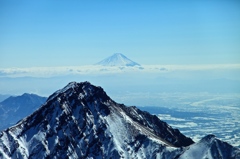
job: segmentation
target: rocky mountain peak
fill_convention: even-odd
[[[50,96],[45,104],[32,114],[22,120],[16,125],[0,133],[0,158],[91,158],[177,158],[185,153],[193,143],[191,139],[185,136],[178,131],[159,119],[158,117],[142,111],[133,106],[129,107],[115,102],[109,97],[101,87],[94,86],[88,82],[77,83],[72,81],[65,87],[57,91]],[[230,148],[230,152],[234,151]]]
[[[97,99],[97,98],[105,101],[110,99],[101,87],[97,87],[93,85],[89,84],[91,83],[87,81],[85,82],[78,83],[76,82],[71,82],[66,86],[64,88],[57,91],[48,98],[47,101],[56,100],[56,97],[61,98],[68,96],[68,98],[72,98],[80,100],[82,99],[87,100],[94,100],[93,98]]]

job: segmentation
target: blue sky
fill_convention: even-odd
[[[121,52],[131,59],[141,64],[225,64],[240,63],[240,1],[227,0],[209,1],[173,1],[169,2],[165,1],[78,1],[49,0],[27,1],[10,0],[8,1],[0,0],[0,68],[15,67],[54,66],[72,66],[93,64],[117,52]]]

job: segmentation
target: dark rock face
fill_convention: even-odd
[[[91,158],[169,158],[179,158],[186,154],[190,146],[195,145],[191,139],[186,137],[177,130],[172,128],[164,122],[159,119],[155,116],[141,111],[135,107],[127,107],[122,104],[118,104],[109,98],[102,88],[94,86],[87,82],[80,83],[72,82],[62,89],[56,92],[48,98],[45,104],[31,115],[21,121],[16,125],[0,133],[0,158]],[[229,152],[236,154],[235,149],[228,149]]]

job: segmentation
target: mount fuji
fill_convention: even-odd
[[[120,53],[116,53],[111,56],[97,63],[97,65],[108,66],[139,66],[141,65],[131,60],[122,54]]]
[[[161,121],[158,117],[147,112],[139,110],[134,106],[128,107],[122,104],[117,103],[110,98],[101,87],[94,86],[88,82],[76,83],[78,82],[71,82],[65,87],[53,93],[39,109],[29,116],[21,120],[14,126],[8,128],[0,133],[0,158],[7,159],[13,158],[26,159],[55,159],[59,158],[80,159],[118,159],[123,158],[146,159],[184,159],[188,158],[201,159],[220,159],[240,159],[240,150],[218,139],[213,135],[208,135],[195,144],[191,139],[183,135],[178,129],[174,129],[165,122]]]

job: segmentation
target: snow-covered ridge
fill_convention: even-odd
[[[146,112],[141,111],[135,107],[127,107],[123,104],[119,104],[112,100],[104,91],[101,87],[97,87],[87,82],[77,83],[72,81],[67,86],[51,95],[45,104],[35,112],[21,121],[16,125],[4,131],[0,132],[0,158],[21,158],[25,159],[30,158],[86,158],[145,158],[149,159],[153,158],[157,158],[161,159],[166,158],[185,158],[197,153],[202,154],[194,158],[221,158],[225,159],[230,158],[239,158],[240,154],[240,150],[211,136],[202,139],[199,143],[195,143],[189,138],[180,133],[177,129],[174,129],[166,123],[162,121],[157,117]]]

